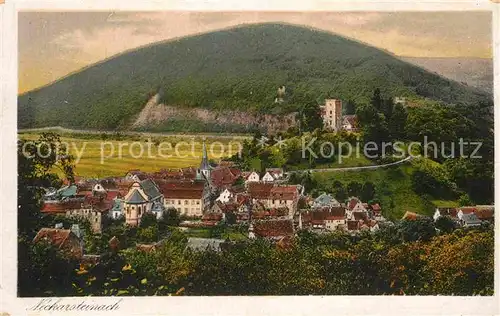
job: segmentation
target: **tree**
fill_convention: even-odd
[[[298,114],[298,119],[300,123],[301,131],[304,132],[309,131],[313,131],[316,129],[321,129],[323,126],[323,122],[319,105],[314,101],[310,101],[303,105],[301,110]]]
[[[461,195],[458,201],[459,205],[462,206],[471,206],[475,204],[473,202],[468,195],[464,193],[464,194]]]
[[[348,193],[343,183],[337,180],[333,183],[332,191],[333,195],[338,201],[342,201],[346,200],[349,196],[348,197]]]
[[[443,233],[450,233],[456,228],[456,224],[454,220],[451,217],[447,216],[441,216],[436,220],[435,225],[436,229]]]
[[[157,219],[155,214],[151,212],[145,212],[140,219],[140,225],[138,225],[142,228],[147,228],[153,226],[157,226]]]
[[[361,200],[367,202],[373,199],[375,195],[375,185],[371,182],[368,181],[363,184],[363,186],[360,195]]]
[[[363,187],[361,183],[354,181],[350,181],[347,186],[347,190],[348,196],[355,196],[355,197],[359,196],[361,192]]]
[[[70,182],[74,180],[74,158],[67,153],[67,149],[65,144],[61,142],[59,136],[53,133],[42,133],[38,140],[32,141],[31,143],[21,139],[18,142],[18,229],[20,234],[25,233],[28,237],[33,238],[39,228],[40,218],[41,199],[43,192],[43,187],[59,187],[62,182],[54,171],[54,169],[58,169]]]
[[[350,100],[350,99],[346,101],[345,106],[345,115],[352,115],[356,113],[356,105],[353,100]]]
[[[403,220],[398,223],[398,229],[401,240],[406,242],[411,241],[429,241],[436,233],[434,223],[432,219],[428,217],[419,217],[414,220]]]

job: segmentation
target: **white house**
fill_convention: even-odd
[[[216,200],[217,201],[219,201],[223,203],[226,203],[233,199],[234,199],[234,193],[230,190],[226,188],[219,196]]]
[[[338,229],[339,225],[346,225],[346,219],[343,217],[339,217],[333,216],[331,217],[327,217],[325,220],[325,227],[326,229],[331,231],[336,230]]]
[[[275,180],[275,179],[271,174],[270,172],[266,172],[266,174],[262,177],[262,181],[267,182],[274,182]]]
[[[257,172],[253,171],[246,177],[245,182],[246,183],[252,182],[256,182],[260,181],[260,176]]]

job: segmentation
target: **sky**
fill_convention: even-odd
[[[128,12],[21,12],[18,17],[19,65],[19,94],[49,83],[81,68],[127,50],[156,42],[245,24],[269,22],[283,22],[317,28],[351,38],[388,51],[398,56],[413,57],[469,57],[492,58],[491,13],[487,12],[312,12],[297,13],[285,12]]]

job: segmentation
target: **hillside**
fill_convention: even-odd
[[[261,124],[259,115],[279,115],[295,111],[303,101],[313,98],[320,102],[325,98],[330,97],[366,102],[376,87],[391,95],[417,98],[428,98],[448,103],[465,104],[491,97],[486,93],[446,79],[405,62],[381,50],[329,33],[297,26],[277,24],[259,24],[245,26],[158,43],[127,52],[86,68],[49,85],[22,95],[18,98],[18,126],[22,128],[52,126],[95,129],[131,129],[145,106],[154,95],[159,93],[159,107],[169,107],[153,113],[175,113],[142,125],[141,130],[195,130],[199,129],[216,130],[230,126],[232,130],[251,129]],[[227,124],[220,120],[187,115],[176,116],[176,111],[168,111],[174,107],[186,109],[200,108],[209,109],[216,117],[226,115],[228,110],[252,114],[242,123]],[[275,103],[278,87],[285,85],[284,103]]]
[[[478,88],[489,93],[493,93],[493,59],[481,58],[430,58],[408,57],[399,57],[403,60],[428,70],[455,81],[467,84],[472,87]]]

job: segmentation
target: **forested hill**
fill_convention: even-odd
[[[158,43],[121,54],[89,67],[42,88],[21,95],[18,99],[18,122],[20,128],[51,126],[100,129],[130,128],[152,95],[160,91],[162,102],[170,108],[205,108],[223,114],[228,110],[274,114],[292,112],[305,101],[312,99],[319,102],[328,97],[350,99],[359,103],[367,101],[377,87],[381,89],[382,93],[419,99],[427,98],[454,104],[468,104],[491,98],[488,94],[438,76],[403,61],[383,51],[333,34],[298,26],[278,24],[259,24],[244,26]],[[274,103],[279,86],[286,86],[283,103]]]

